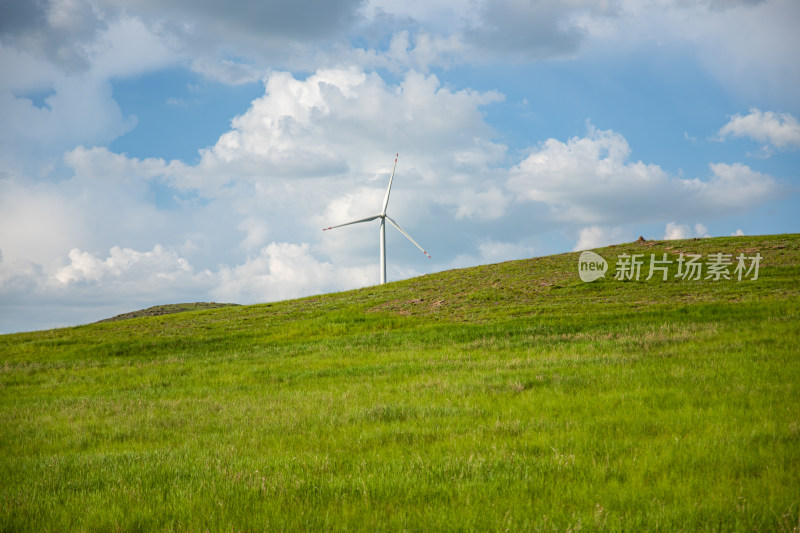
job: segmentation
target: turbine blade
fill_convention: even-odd
[[[375,216],[368,217],[361,219],[325,228],[322,230],[324,231],[340,227],[354,224],[364,222],[366,222],[380,218],[381,215],[373,215]]]
[[[393,178],[396,169],[397,161],[399,156],[399,152],[396,156],[393,169],[383,203],[382,210],[381,214],[385,215],[388,204]]]
[[[406,237],[419,249],[427,256],[430,258],[432,258],[429,253],[422,248],[416,241],[391,218],[387,215],[384,217],[399,231]]]

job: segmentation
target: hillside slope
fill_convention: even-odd
[[[121,314],[108,318],[97,321],[97,323],[120,321],[135,318],[164,315],[190,311],[203,310],[237,305],[238,304],[209,302],[196,302],[192,303],[172,304],[159,305],[139,310]]]
[[[800,234],[624,244],[595,250],[609,262],[606,277],[587,284],[579,279],[576,253],[443,272],[381,286],[278,303],[185,312],[41,332],[0,336],[0,479],[0,529],[555,529],[659,529],[792,530],[800,526],[800,283]],[[676,278],[680,254],[697,254],[704,268],[699,280]],[[643,253],[640,280],[613,279],[621,261]],[[721,269],[732,279],[714,279],[714,258],[732,261]],[[651,256],[669,269],[666,281],[658,269],[648,281]],[[747,268],[759,254],[758,271],[736,270],[738,254]]]

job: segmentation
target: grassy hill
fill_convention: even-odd
[[[623,244],[595,250],[610,263],[606,277],[589,284],[579,280],[577,253],[444,272],[377,287],[264,305],[217,308],[0,337],[0,530],[261,530],[265,529],[378,530],[749,530],[798,531],[800,517],[800,234]],[[676,279],[679,255],[700,254],[704,269],[701,280]],[[640,281],[613,279],[625,255],[645,254]],[[730,279],[704,279],[716,253],[731,254]],[[761,257],[757,280],[753,270],[739,282],[735,270],[737,255]],[[666,282],[660,273],[646,281],[651,254],[672,261]]]
[[[154,306],[146,309],[125,313],[98,321],[98,323],[111,322],[149,316],[157,316],[182,312],[199,310],[212,309],[229,306],[235,306],[239,304],[208,302],[196,302],[194,303],[170,304]]]

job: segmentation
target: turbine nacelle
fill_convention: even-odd
[[[386,214],[390,195],[391,188],[399,154],[397,154],[394,163],[394,165],[382,206],[382,210],[379,214],[322,229],[325,231],[344,226],[371,221],[377,219],[381,219],[380,230],[380,262],[381,284],[386,284],[386,258],[385,235],[385,223],[387,220],[403,235],[429,258],[431,258],[430,254],[421,247],[399,224]]]

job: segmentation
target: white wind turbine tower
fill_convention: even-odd
[[[399,154],[397,154],[395,160],[393,169],[383,203],[382,210],[379,214],[361,219],[341,224],[323,229],[324,231],[348,225],[380,219],[380,284],[386,284],[386,257],[385,234],[385,223],[387,220],[429,258],[431,257],[408,233],[399,226],[399,224],[386,214],[393,179]]]

